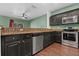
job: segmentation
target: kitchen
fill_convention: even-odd
[[[79,48],[78,50],[79,46],[79,3],[10,3],[12,4],[8,3],[3,3],[1,4],[0,2],[0,47],[1,45],[0,50],[0,55],[3,56],[79,56]]]

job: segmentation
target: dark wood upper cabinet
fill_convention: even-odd
[[[79,10],[74,10],[69,12],[69,16],[71,16],[78,15],[79,17]]]
[[[58,24],[62,24],[62,17],[60,17],[59,14],[56,18],[56,23]]]
[[[79,18],[79,9],[75,9],[75,10],[68,11],[63,13],[58,14],[50,17],[50,26],[55,25],[61,25],[62,23],[62,17],[66,17],[73,16],[77,15],[78,17]],[[77,24],[78,22],[79,24],[79,19],[78,20]]]
[[[50,25],[54,25],[55,23],[55,17],[50,17],[50,22],[49,20],[50,24]]]
[[[52,16],[50,19],[50,25],[53,25],[62,24],[62,16],[61,18],[58,14],[57,16]]]

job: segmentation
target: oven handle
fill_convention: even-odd
[[[11,44],[13,45],[9,45],[9,47],[16,46],[18,44]]]
[[[64,33],[74,34],[78,34],[78,32],[69,32],[63,31],[65,32],[61,32]]]
[[[18,44],[22,43],[19,41],[15,41],[17,42],[6,43],[6,45]]]

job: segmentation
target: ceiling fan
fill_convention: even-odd
[[[29,9],[24,12],[23,12],[21,17],[24,19],[29,19],[27,18],[31,15],[29,15],[30,11],[38,7],[34,6],[36,5],[32,5]]]
[[[22,15],[23,18],[27,19],[28,18],[25,12],[22,14]]]

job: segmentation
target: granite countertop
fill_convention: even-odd
[[[49,32],[60,31],[60,32],[64,30],[58,29],[53,29],[41,28],[26,28],[22,29],[24,28],[18,29],[14,30],[16,29],[12,29],[8,28],[8,29],[5,30],[7,31],[3,31],[2,29],[1,35],[10,35],[19,34],[23,34],[34,33],[47,32]]]

